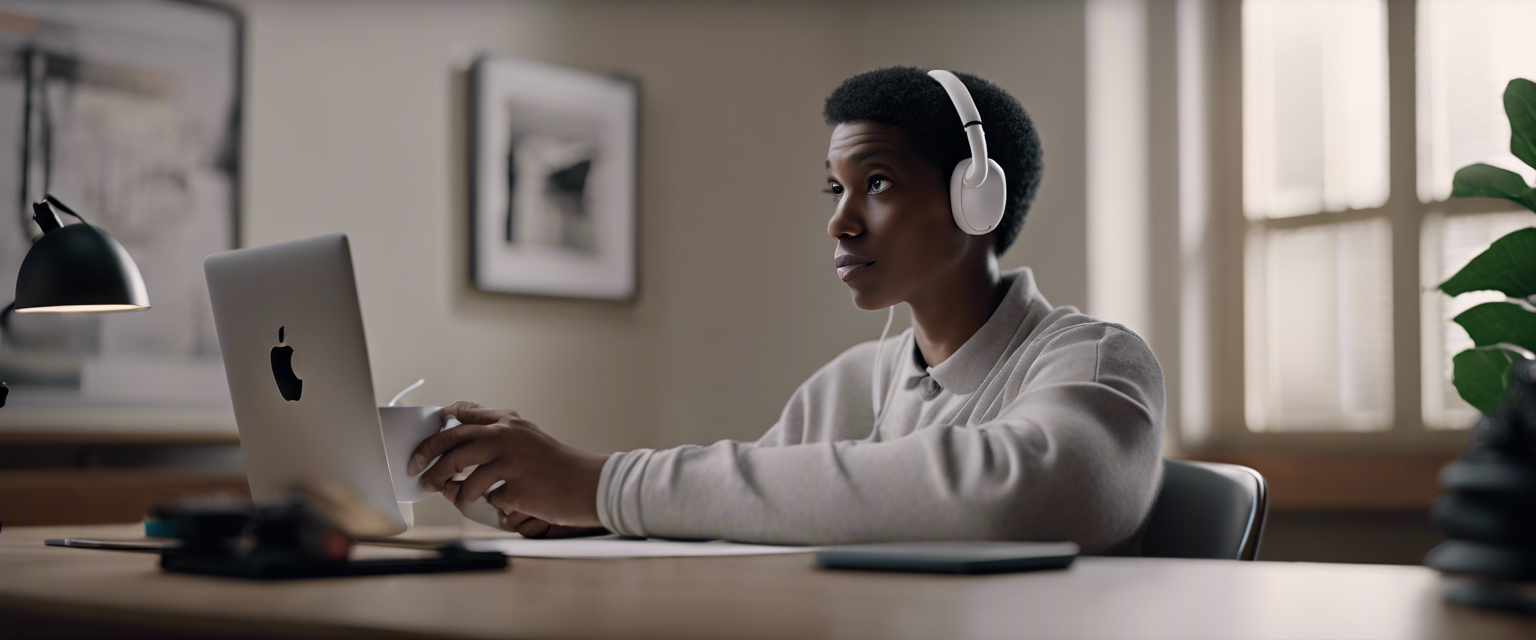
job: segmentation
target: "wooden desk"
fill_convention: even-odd
[[[823,571],[807,555],[633,560],[514,560],[510,571],[259,583],[162,573],[153,555],[43,547],[45,537],[133,537],[136,526],[91,527],[7,528],[0,532],[0,637],[42,630],[52,634],[102,633],[177,635],[530,637],[535,638],[647,637],[944,638],[1037,636],[1058,637],[1536,637],[1536,619],[1463,608],[1440,600],[1441,577],[1422,567],[1082,557],[1070,570],[971,577]]]

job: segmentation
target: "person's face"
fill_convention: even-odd
[[[834,261],[845,254],[854,254],[856,262],[873,261],[866,265],[836,269],[852,292],[855,305],[864,310],[879,310],[908,300],[940,275],[949,273],[960,263],[969,243],[969,236],[954,223],[950,208],[947,177],[940,170],[923,160],[908,144],[897,127],[868,121],[837,124],[832,133],[827,160],[828,182],[836,206],[828,226],[829,235],[838,240]]]

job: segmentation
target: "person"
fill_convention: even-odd
[[[996,230],[976,236],[959,229],[950,212],[951,169],[971,155],[956,108],[939,83],[917,68],[895,67],[862,73],[843,82],[826,100],[824,115],[832,130],[826,165],[833,210],[827,232],[836,242],[834,265],[859,309],[878,310],[908,303],[914,325],[897,336],[858,344],[830,361],[796,389],[775,424],[757,441],[597,454],[566,446],[514,412],[460,401],[441,411],[465,424],[425,439],[409,466],[413,474],[439,453],[443,457],[422,476],[426,489],[442,492],[462,510],[482,494],[499,512],[499,527],[529,536],[565,536],[607,530],[624,535],[789,544],[834,544],[908,540],[1071,540],[1086,553],[1138,555],[1141,528],[1159,488],[1165,403],[1162,372],[1150,348],[1132,330],[1047,303],[1027,267],[1000,273],[998,259],[1017,239],[1041,177],[1041,142],[1024,108],[1000,87],[972,75],[958,73],[981,113],[987,148],[1006,175],[1006,211]],[[460,483],[451,479],[472,464],[479,466]]]

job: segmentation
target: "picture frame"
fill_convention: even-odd
[[[37,63],[12,65],[0,77],[0,144],[9,158],[21,149],[28,94],[32,110],[31,161],[0,172],[1,207],[0,260],[0,311],[0,377],[11,385],[8,406],[0,418],[0,430],[27,429],[113,431],[234,431],[234,422],[202,267],[206,255],[240,247],[246,17],[237,7],[208,0],[127,0],[111,3],[66,3],[31,0],[0,0],[0,54]],[[131,313],[98,315],[14,314],[9,308],[20,263],[41,229],[31,222],[29,202],[41,200],[45,191],[54,194],[122,243],[143,274],[152,307]]]
[[[638,161],[639,87],[636,80],[510,58],[479,56],[469,72],[470,272],[473,285],[480,292],[630,302],[638,297]]]

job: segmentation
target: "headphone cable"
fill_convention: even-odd
[[[883,403],[880,394],[880,385],[878,381],[883,349],[883,343],[887,336],[893,320],[895,304],[888,308],[888,318],[880,338],[877,342],[875,363],[872,369],[871,380],[873,408],[875,417],[871,437],[877,437],[878,429],[884,411],[888,405],[892,393],[886,393]]]

